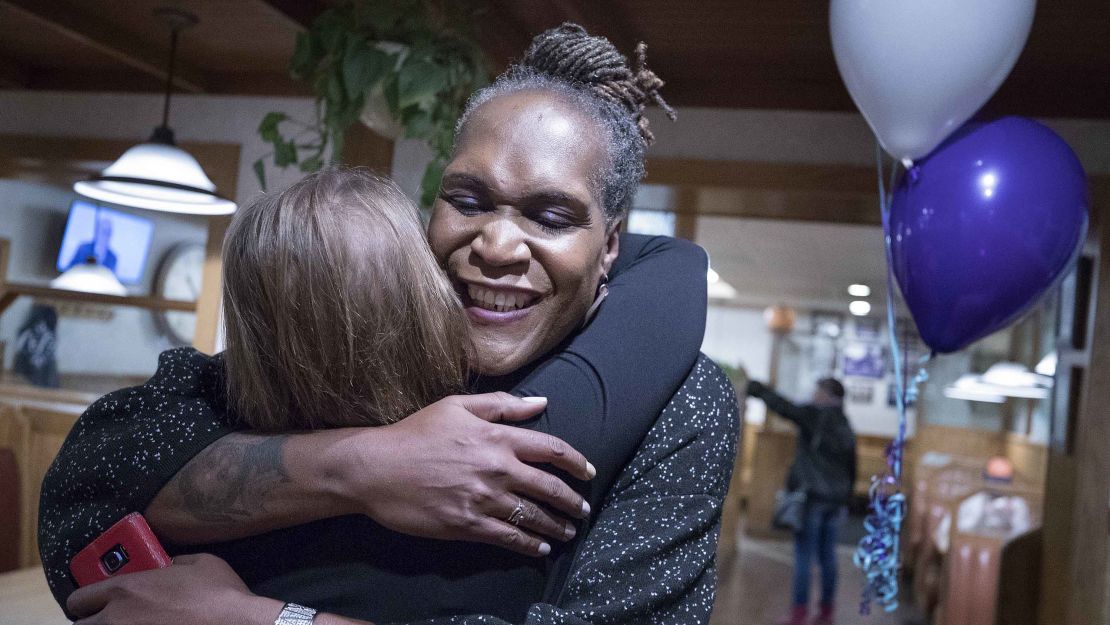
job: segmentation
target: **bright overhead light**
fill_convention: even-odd
[[[84,263],[75,265],[50,282],[51,287],[55,288],[82,292],[124,296],[128,294],[126,289],[112,271],[101,265],[94,263]]]
[[[970,401],[976,401],[1000,404],[1005,402],[1006,398],[998,394],[976,388],[962,388],[957,384],[948,386],[944,390],[944,395],[949,398]]]
[[[951,398],[996,403],[1002,403],[1007,397],[1023,399],[1043,399],[1048,398],[1053,381],[1050,377],[1029,371],[1025,366],[1018,363],[1003,362],[992,365],[983,375],[967,374],[963,375],[953,384],[945,388],[944,395]]]
[[[869,314],[871,310],[871,305],[867,301],[859,300],[850,302],[849,307],[849,311],[852,315],[859,316],[865,316]]]
[[[226,215],[235,212],[236,204],[217,195],[215,185],[207,176],[194,157],[172,144],[172,134],[167,140],[159,137],[157,131],[151,141],[131,147],[116,161],[96,177],[75,183],[74,189],[78,194],[95,200],[142,209],[201,215]]]
[[[857,283],[849,285],[847,290],[849,295],[856,297],[867,297],[871,295],[871,291],[870,287],[864,284]]]
[[[1053,351],[1048,354],[1035,366],[1034,371],[1038,374],[1050,377],[1054,377],[1057,368],[1058,356],[1056,351]]]
[[[707,291],[708,298],[720,300],[723,299],[734,299],[738,294],[737,290],[722,279],[717,281],[709,283]]]
[[[99,174],[89,179],[75,183],[74,192],[95,200],[136,208],[169,212],[202,215],[228,215],[236,210],[235,203],[218,195],[215,187],[194,157],[175,145],[173,133],[168,124],[177,42],[180,31],[197,23],[197,16],[170,8],[159,8],[154,12],[168,23],[171,34],[171,46],[162,121],[148,141],[128,149],[120,158]]]
[[[1008,362],[1002,362],[991,365],[981,377],[983,383],[1007,387],[1031,387],[1044,386],[1041,381],[1045,379],[1043,376],[1029,371],[1027,367],[1018,363]]]

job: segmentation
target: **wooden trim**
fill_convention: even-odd
[[[213,354],[217,352],[221,310],[222,280],[222,245],[231,217],[218,217],[209,219],[201,290],[196,306],[197,313],[193,344],[196,349],[207,354]]]
[[[111,24],[97,20],[92,15],[75,13],[72,8],[54,0],[0,0],[0,4],[15,12],[40,24],[45,32],[42,36],[49,37],[51,33],[83,45],[98,53],[106,55],[123,64],[163,81],[167,80],[167,59],[154,48],[139,42],[129,33],[120,30]],[[179,58],[175,62],[174,83],[177,88],[194,93],[208,92],[205,75]]]
[[[692,241],[696,240],[698,209],[698,189],[691,187],[684,186],[677,189],[675,204],[675,237]]]
[[[320,3],[301,0],[257,0],[262,4],[268,7],[276,14],[280,16],[297,32],[304,32],[324,10]]]
[[[646,182],[653,184],[694,186],[760,190],[818,191],[824,193],[845,193],[877,196],[875,168],[849,165],[777,163],[754,161],[735,161],[680,158],[648,158]]]
[[[1078,418],[1075,451],[1074,517],[1076,526],[1088,529],[1072,533],[1072,563],[1071,579],[1084,581],[1073,586],[1067,623],[1104,623],[1110,523],[1108,494],[1110,490],[1110,448],[1105,444],[1110,438],[1110,419],[1105,418],[1107,407],[1110,403],[1110,385],[1095,382],[1110,368],[1110,298],[1110,229],[1104,221],[1100,236],[1100,253],[1095,294],[1095,315],[1091,334],[1088,370],[1090,380],[1086,387]]]
[[[31,82],[31,72],[27,67],[9,58],[0,57],[0,87],[5,88],[27,88]]]
[[[708,215],[758,219],[772,219],[881,226],[874,167],[869,166],[691,159],[687,158],[649,158],[645,183],[697,190],[696,202],[676,202],[675,212],[693,211],[700,215]],[[1089,175],[1092,199],[1091,231],[1101,222],[1101,212],[1110,208],[1110,175]]]
[[[0,239],[0,315],[20,296],[28,296],[61,301],[74,301],[109,305],[128,306],[152,309],[194,311],[196,306],[193,302],[138,296],[121,296],[82,292],[20,283],[8,282],[6,278],[10,251],[10,242],[6,239]]]
[[[165,299],[153,297],[135,296],[122,296],[84,292],[19,283],[3,282],[0,292],[0,314],[17,296],[27,296],[60,301],[71,301],[109,305],[135,307],[156,310],[175,310],[191,312],[196,310],[196,304],[190,301]]]
[[[390,176],[392,172],[394,142],[378,134],[363,124],[357,122],[346,132],[342,155],[342,160],[345,165],[366,167],[378,174],[384,176]]]

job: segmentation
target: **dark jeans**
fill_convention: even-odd
[[[843,507],[836,504],[811,502],[806,505],[803,527],[795,535],[795,563],[793,587],[793,597],[794,605],[808,605],[811,567],[815,552],[821,569],[821,603],[833,603],[836,595],[837,571],[836,545],[838,528],[843,512]]]

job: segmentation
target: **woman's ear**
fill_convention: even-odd
[[[611,224],[609,231],[604,254],[601,260],[603,274],[607,275],[610,271],[613,263],[617,258],[619,251],[619,240],[621,228],[621,221]]]

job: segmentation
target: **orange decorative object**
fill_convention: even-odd
[[[764,318],[768,328],[772,332],[785,334],[791,332],[795,326],[796,318],[796,314],[793,308],[783,305],[777,305],[766,308],[764,312]]]

